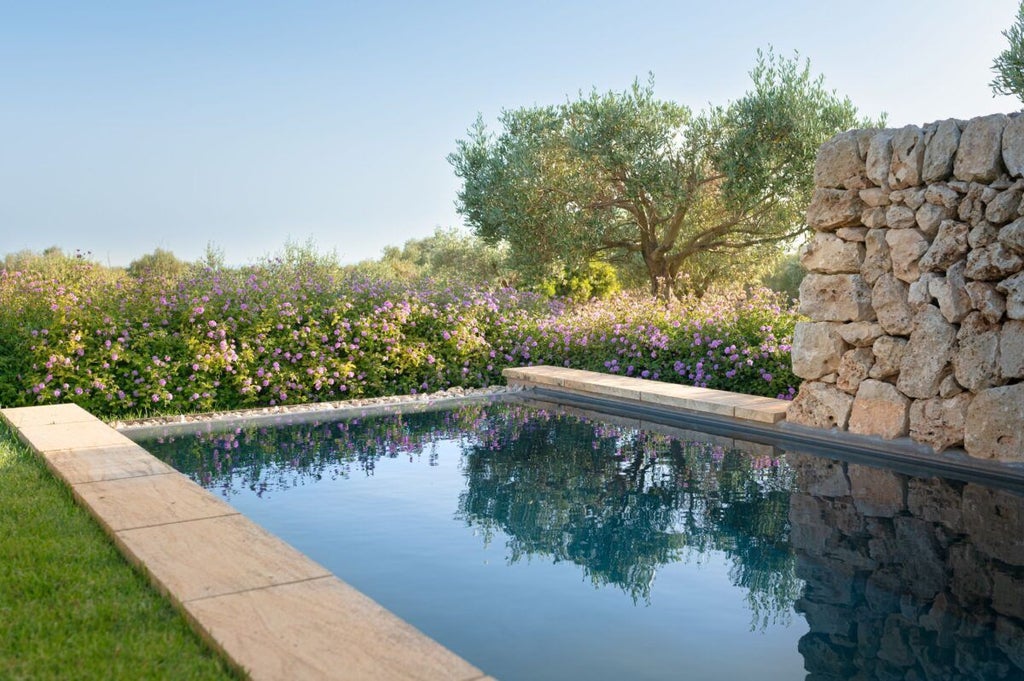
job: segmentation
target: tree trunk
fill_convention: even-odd
[[[663,256],[657,256],[653,254],[643,253],[644,260],[649,274],[651,295],[665,301],[672,301],[675,297],[675,283],[676,275],[669,263]]]

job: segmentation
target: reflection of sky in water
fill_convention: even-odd
[[[803,545],[789,546],[791,493],[822,474],[847,476],[845,464],[800,456],[792,469],[786,458],[761,448],[756,455],[689,437],[672,438],[511,404],[467,407],[459,410],[172,438],[143,444],[228,498],[236,507],[433,637],[499,678],[580,678],[795,679],[815,670],[845,679],[857,667],[890,674],[889,661],[858,659],[858,641],[838,641],[832,632],[859,620],[885,628],[915,608],[927,615],[930,605],[900,602],[900,584],[887,564],[871,575],[871,558],[860,558],[853,573],[845,563],[869,538],[865,531],[894,521],[856,515],[860,499],[820,497],[797,491],[800,507],[820,510],[822,527],[797,527]],[[817,603],[822,594],[863,594],[866,580],[894,588],[892,613],[869,612],[863,601]],[[990,630],[971,640],[971,654],[1013,670],[992,640]],[[812,581],[794,613],[803,584],[797,574]],[[936,532],[914,518],[924,537]],[[923,645],[936,645],[940,639],[929,632]],[[805,542],[826,536],[832,535],[817,548]],[[924,671],[910,654],[907,668]]]

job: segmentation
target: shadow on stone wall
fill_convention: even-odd
[[[1024,498],[977,485],[913,477],[881,469],[790,453],[786,456],[796,471],[797,487],[790,500],[791,542],[797,556],[797,574],[806,581],[806,590],[795,606],[806,618],[811,630],[799,642],[810,681],[861,679],[899,680],[1024,679]]]

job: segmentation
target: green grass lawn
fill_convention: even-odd
[[[0,424],[0,680],[83,679],[236,679],[240,678],[192,632],[180,614],[121,555],[92,518],[74,502],[69,490],[4,426]]]

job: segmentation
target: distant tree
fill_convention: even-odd
[[[130,263],[127,269],[128,274],[137,279],[177,279],[188,269],[188,263],[179,259],[169,250],[158,248],[151,253],[143,255]]]
[[[486,243],[474,234],[468,234],[455,229],[437,228],[432,235],[424,238],[407,240],[402,247],[389,246],[385,248],[379,261],[361,262],[357,269],[369,274],[407,281],[422,278],[429,278],[441,282],[457,282],[487,286],[508,283],[514,272],[509,268],[507,248]]]
[[[513,265],[529,280],[539,281],[563,269],[576,270],[599,255],[609,259],[633,256],[641,259],[652,294],[671,297],[680,278],[702,259],[732,260],[751,247],[780,247],[805,229],[803,215],[813,189],[813,166],[818,147],[835,133],[863,124],[850,101],[824,89],[822,77],[812,77],[809,64],[758,52],[752,75],[753,89],[734,103],[695,115],[687,107],[655,98],[651,81],[621,93],[593,93],[562,105],[506,110],[500,115],[501,133],[494,138],[479,118],[448,159],[463,182],[456,207],[476,233],[490,243],[508,242]]]
[[[1019,6],[1015,23],[1008,29],[1002,32],[1003,36],[1008,40],[1009,46],[995,58],[992,69],[997,75],[990,84],[994,94],[1015,96],[1024,103],[1024,1]]]

